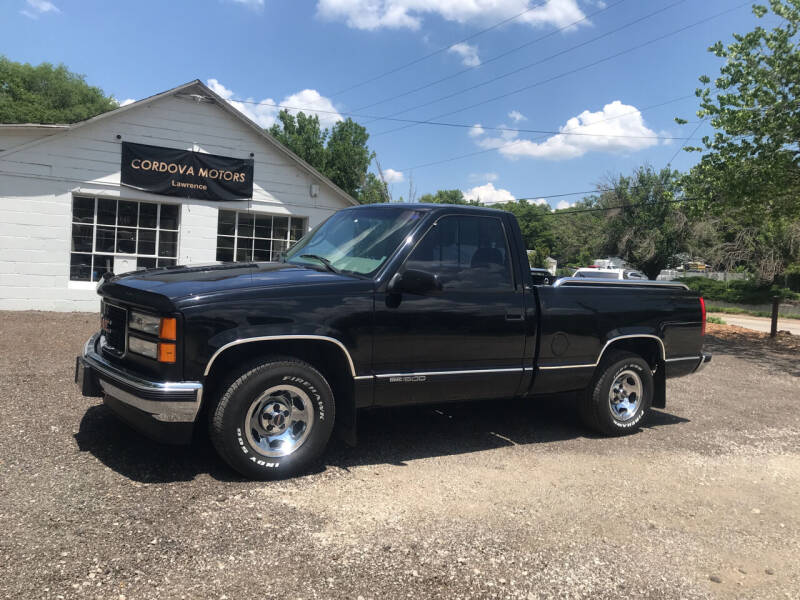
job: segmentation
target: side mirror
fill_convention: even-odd
[[[401,273],[396,273],[390,281],[387,288],[390,293],[409,293],[421,295],[440,292],[442,291],[442,284],[437,274],[411,269],[409,269]]]

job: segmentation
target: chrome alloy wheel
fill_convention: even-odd
[[[310,398],[304,390],[292,385],[281,384],[268,389],[253,401],[245,416],[244,426],[248,442],[256,451],[265,456],[272,457],[286,456],[293,453],[306,441],[314,423],[314,411]]]
[[[617,375],[609,391],[609,402],[613,417],[617,420],[622,422],[627,421],[633,418],[637,412],[642,400],[643,386],[642,381],[638,373],[630,369],[625,369]]]

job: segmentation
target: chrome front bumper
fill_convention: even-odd
[[[191,423],[195,421],[201,405],[203,386],[200,382],[165,382],[148,380],[125,369],[109,363],[97,350],[100,333],[87,340],[82,355],[77,357],[75,379],[84,395],[109,397],[114,400],[112,407],[120,405],[133,409],[142,417],[149,418],[161,423]]]

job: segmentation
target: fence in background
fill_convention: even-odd
[[[743,273],[729,272],[703,271],[679,271],[672,269],[665,269],[659,273],[657,280],[671,281],[683,277],[701,277],[721,281],[729,281],[746,279],[747,275]]]

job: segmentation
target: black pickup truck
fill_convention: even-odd
[[[705,321],[704,300],[681,284],[647,281],[561,279],[551,286],[533,286],[520,229],[512,214],[496,210],[464,206],[400,204],[356,207],[339,211],[292,247],[281,262],[219,264],[146,270],[108,278],[97,287],[102,299],[102,326],[77,359],[76,380],[85,396],[98,396],[123,419],[156,439],[173,443],[189,442],[194,427],[207,423],[216,450],[234,469],[251,478],[276,478],[301,471],[322,454],[336,425],[343,438],[355,441],[357,408],[537,396],[581,389],[580,414],[588,426],[611,436],[636,430],[652,407],[665,407],[665,378],[693,374],[711,359],[702,350]]]

